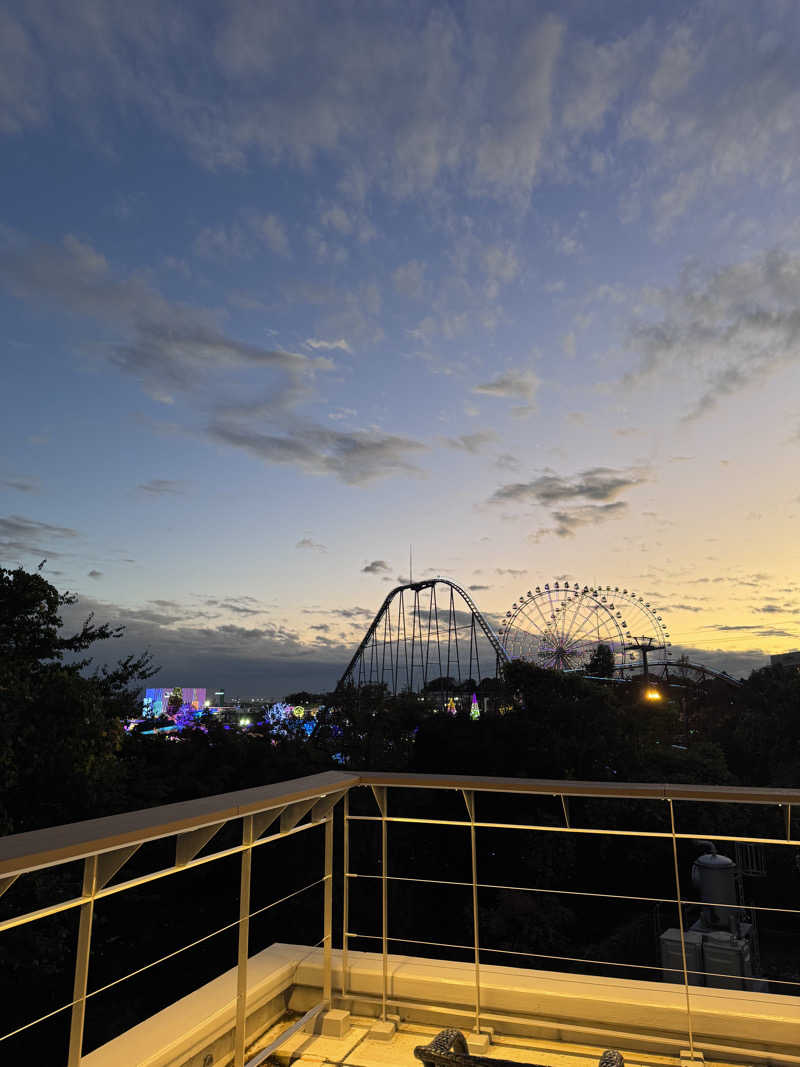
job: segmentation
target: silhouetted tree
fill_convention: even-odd
[[[0,832],[11,832],[88,817],[111,801],[117,777],[116,757],[122,740],[122,720],[136,713],[139,682],[154,674],[149,654],[122,659],[115,668],[104,667],[87,674],[92,659],[79,655],[97,643],[120,637],[124,629],[94,625],[91,614],[76,634],[63,635],[60,608],[76,603],[76,596],[60,592],[39,573],[20,569],[0,569]]]
[[[613,651],[610,646],[604,643],[599,643],[592,654],[586,668],[586,673],[598,677],[613,677],[615,664]]]

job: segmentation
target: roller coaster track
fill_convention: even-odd
[[[437,576],[430,579],[397,586],[388,594],[338,683],[337,689],[348,685],[387,684],[392,693],[423,687],[435,678],[453,677],[458,682],[481,676],[479,648],[479,631],[492,650],[495,672],[499,663],[509,663],[509,657],[498,637],[467,591],[448,578]],[[469,612],[469,622],[458,621],[464,612],[463,608],[456,609],[456,593]],[[441,608],[436,594],[438,585],[447,588],[446,604]],[[420,593],[431,590],[427,601],[420,602]],[[467,670],[462,679],[462,666]]]
[[[741,682],[725,672],[716,670],[701,664],[666,661],[648,663],[648,673],[655,675],[660,671],[661,677],[666,681],[672,681],[676,684],[680,684],[682,680],[696,682],[705,680],[709,678],[723,681],[734,687],[741,687]]]

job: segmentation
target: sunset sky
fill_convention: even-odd
[[[493,621],[527,588],[555,579],[633,587],[660,607],[678,652],[739,675],[800,644],[800,485],[800,4],[787,2],[441,3],[250,2],[198,3],[27,0],[0,8],[0,298],[4,434],[0,465],[0,564],[34,567],[81,597],[69,620],[90,612],[129,629],[117,653],[149,646],[164,669],[153,684],[223,685],[230,694],[332,685],[391,585],[407,579],[410,543],[416,578],[442,572],[467,587]]]

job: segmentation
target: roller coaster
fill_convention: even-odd
[[[466,590],[448,578],[439,576],[398,586],[387,595],[341,678],[338,686],[386,685],[391,693],[423,689],[435,681],[450,680],[458,684],[496,674],[499,664],[510,662],[510,658],[494,630]]]

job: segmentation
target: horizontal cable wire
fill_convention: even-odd
[[[156,966],[224,932],[239,926],[241,920],[238,919],[194,941],[111,982],[88,993],[86,999],[96,995],[124,981]],[[325,875],[323,877],[265,906],[250,913],[246,918],[251,919],[264,912],[320,884],[326,880]]]
[[[227,931],[239,926],[242,920],[238,919],[189,943],[157,959],[86,994],[86,1000],[181,954]],[[251,919],[276,906],[324,882],[328,876],[323,877],[269,904],[250,913],[246,918]],[[78,1001],[74,1000],[65,1004],[45,1015],[25,1024],[17,1029],[0,1037],[1,1042],[34,1026],[75,1005]],[[318,947],[323,943],[324,939],[311,947]]]
[[[93,895],[96,901],[168,876],[198,867],[213,861],[239,854],[249,848],[254,848],[273,841],[280,840],[317,826],[324,826],[327,820],[302,824],[289,830],[257,839],[249,845],[240,844],[220,851],[197,857],[183,865],[175,865],[108,886],[103,887]],[[87,896],[77,897],[27,913],[0,921],[0,932],[10,929],[72,909],[88,902],[91,898]]]
[[[621,967],[633,969],[643,969],[661,972],[665,971],[683,975],[683,968],[676,968],[642,964],[595,960],[587,958],[552,955],[499,948],[491,948],[481,944],[480,952],[491,952],[501,954],[566,962],[586,963],[600,966]],[[731,979],[738,978],[744,982],[767,981],[771,984],[780,984],[800,987],[800,981],[772,979],[762,979],[757,976],[734,975],[717,972],[700,971],[688,969],[687,974],[701,975]],[[398,943],[415,944],[431,947],[445,947],[474,952],[474,944],[469,945],[437,942],[389,936],[386,940]],[[382,940],[381,935],[372,935],[347,932],[346,937],[374,940]]]
[[[477,888],[500,890],[533,892],[547,894],[566,895],[638,902],[669,904],[677,906],[678,902],[677,898],[663,898],[560,889],[492,884],[486,883],[477,883]],[[714,903],[714,907],[739,911],[761,911],[800,915],[800,909],[747,904],[729,905]],[[387,875],[388,881],[451,886],[472,888],[472,882],[417,878]],[[347,877],[374,880],[381,880],[381,875],[348,872]],[[709,902],[681,899],[681,904],[707,907]]]
[[[562,833],[650,838],[672,840],[673,834],[667,831],[645,831],[556,826],[548,824],[530,824],[479,822],[472,823],[464,820],[447,820],[418,818],[395,816],[386,816],[385,821],[391,823],[462,827],[469,830],[474,824],[474,829],[502,829]],[[769,844],[798,846],[798,840],[789,838],[775,838],[745,837],[714,834],[713,841],[719,841],[749,844]],[[704,841],[709,839],[709,833],[695,833],[681,832],[674,835],[677,840]],[[352,821],[383,822],[382,816],[350,815],[346,817]]]
[[[61,1012],[73,1007],[79,1001],[71,1001],[48,1013],[4,1035],[0,1036],[0,1042],[15,1036],[32,1027],[53,1017]]]

